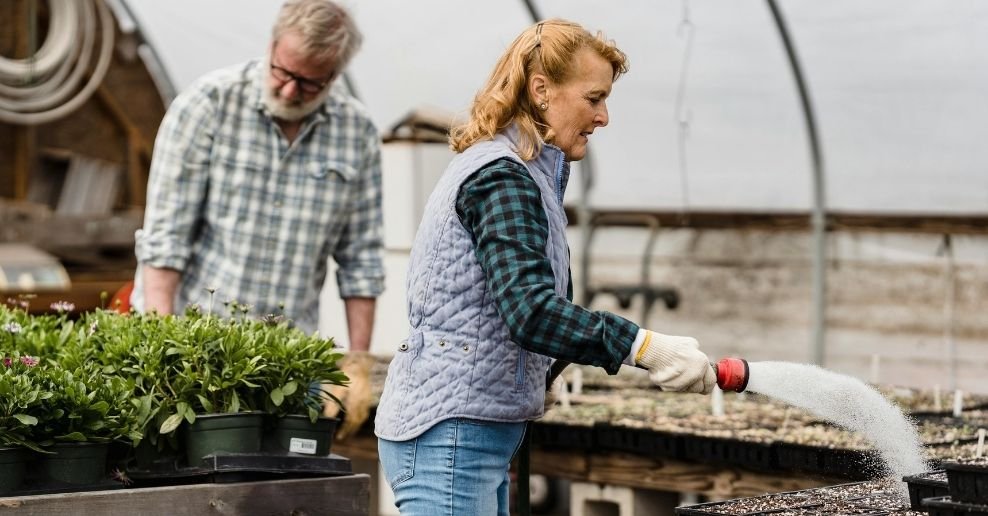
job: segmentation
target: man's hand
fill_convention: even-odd
[[[369,414],[371,395],[370,372],[375,359],[367,351],[350,351],[341,359],[340,368],[349,379],[349,384],[345,386],[323,386],[342,402],[345,417],[341,425],[336,432],[336,440],[343,441],[352,435],[363,425]],[[341,408],[334,400],[326,399],[323,405],[323,416],[328,417],[338,417]]]
[[[654,384],[667,391],[710,394],[716,384],[716,375],[706,355],[698,349],[699,345],[696,339],[689,337],[666,335],[646,330],[646,336],[636,356],[636,364],[648,370],[650,379]]]

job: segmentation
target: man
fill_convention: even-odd
[[[329,0],[288,0],[281,8],[266,57],[205,75],[174,100],[158,131],[151,168],[144,226],[136,235],[136,253],[139,263],[131,304],[138,310],[177,314],[193,303],[216,311],[230,300],[254,316],[283,315],[307,333],[317,330],[319,296],[331,255],[338,264],[337,283],[345,305],[351,350],[341,364],[352,383],[342,395],[347,416],[337,435],[343,439],[365,420],[369,401],[369,350],[376,298],[383,290],[380,139],[362,104],[332,86],[360,46],[362,37],[348,13]],[[335,403],[327,403],[327,415],[335,415]]]

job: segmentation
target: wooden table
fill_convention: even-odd
[[[172,516],[286,514],[312,516],[365,516],[369,514],[370,486],[369,476],[364,474],[343,476],[231,483],[212,483],[133,489],[125,489],[14,497],[0,497],[0,515],[35,516],[65,515],[82,516],[154,516],[165,514]]]

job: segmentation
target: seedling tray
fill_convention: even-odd
[[[779,468],[788,470],[837,476],[851,480],[867,480],[875,477],[877,469],[881,463],[876,451],[856,450],[837,448],[831,448],[783,442],[774,443]]]
[[[947,474],[950,497],[953,501],[976,504],[988,505],[988,464],[971,464],[953,461],[945,461],[941,464]]]
[[[903,481],[907,483],[910,500],[910,506],[913,511],[925,511],[926,509],[922,504],[923,500],[927,498],[933,498],[949,496],[948,485],[945,472],[941,470],[903,477]]]
[[[123,482],[107,478],[91,484],[73,484],[49,480],[35,479],[28,478],[18,489],[0,495],[0,499],[7,497],[13,497],[83,492],[98,491],[121,489],[126,487]]]
[[[172,464],[158,463],[154,468],[144,469],[131,468],[126,471],[130,480],[142,487],[183,484],[197,482],[221,483],[315,476],[336,476],[352,474],[352,467],[349,459],[333,454],[326,456],[314,456],[291,453],[260,453],[225,453],[205,456],[199,465],[194,467],[176,467]]]
[[[778,467],[775,450],[770,443],[762,443],[750,441],[703,436],[688,435],[684,438],[684,455],[685,459],[706,463],[718,463],[762,471],[776,471]]]
[[[863,482],[857,482],[813,489],[776,493],[767,495],[679,507],[675,509],[676,514],[684,516],[741,516],[766,515],[818,515],[827,514],[825,507],[840,504],[841,514],[845,514],[844,510],[853,511],[846,514],[886,514],[882,511],[871,507],[859,507],[858,500],[866,499],[865,494],[872,496],[884,494],[875,492]]]
[[[567,425],[556,423],[538,422],[531,426],[533,444],[548,448],[554,448],[586,451],[594,448],[594,431],[592,426]]]
[[[683,445],[684,439],[682,435],[641,428],[635,428],[603,423],[597,423],[594,428],[594,439],[599,449],[628,452],[652,458],[670,458],[679,459],[683,458]]]
[[[928,498],[923,501],[924,509],[928,511],[930,516],[988,516],[988,505],[971,504],[953,501],[950,496],[938,498]]]

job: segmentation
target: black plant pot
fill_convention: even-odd
[[[261,448],[264,414],[257,412],[242,413],[196,415],[195,423],[184,426],[186,457],[189,466],[196,467],[200,465],[202,457],[218,453],[258,453]]]

